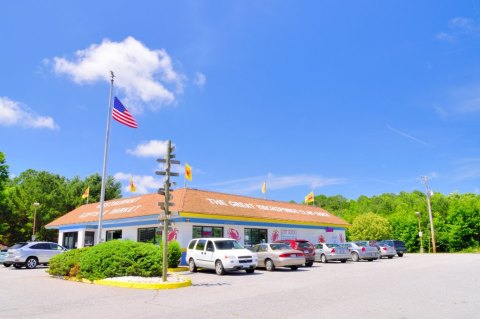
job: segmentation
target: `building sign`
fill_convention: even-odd
[[[206,200],[211,204],[215,205],[224,206],[237,207],[245,209],[258,209],[266,211],[273,211],[289,213],[320,216],[327,217],[331,216],[326,212],[322,212],[306,210],[291,208],[274,206],[253,204],[249,203],[233,201],[227,201],[216,199],[207,198]]]
[[[116,206],[134,204],[142,198],[136,197],[134,198],[122,199],[118,200],[110,201],[104,204],[104,210],[103,215],[113,215],[130,213],[134,212],[142,206],[140,205],[132,205],[124,207],[114,207]],[[88,217],[93,216],[98,216],[100,211],[93,211],[91,212],[86,212],[79,215],[79,219]],[[100,209],[100,205],[98,205],[96,209]]]

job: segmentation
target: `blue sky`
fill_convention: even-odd
[[[140,125],[134,130],[112,120],[107,172],[123,183],[124,196],[132,196],[127,190],[131,175],[140,193],[151,193],[161,186],[161,178],[153,173],[160,168],[154,159],[163,156],[165,141],[170,138],[176,146],[177,158],[193,167],[193,179],[187,187],[260,197],[262,182],[267,178],[267,198],[300,202],[312,189],[316,194],[341,195],[354,199],[361,195],[371,196],[389,192],[424,190],[418,176],[429,176],[429,187],[437,192],[480,193],[480,58],[480,1],[106,1],[46,1],[0,2],[0,37],[2,44],[0,87],[0,151],[5,153],[12,177],[27,169],[44,170],[67,177],[85,177],[102,171],[109,89],[109,70],[116,74],[114,91]],[[183,170],[177,167],[181,174],[177,183],[183,187]]]

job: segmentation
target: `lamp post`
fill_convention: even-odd
[[[37,207],[41,206],[40,205],[40,203],[36,202],[33,203],[34,207],[34,217],[33,224],[32,237],[32,241],[35,241],[36,238],[35,233],[36,223],[36,219]]]
[[[431,208],[430,198],[433,194],[433,193],[428,187],[428,176],[422,176],[422,182],[425,186],[426,190],[427,203],[429,215],[430,225],[431,231],[432,251],[434,253],[436,253],[436,247],[434,230],[433,219]]]
[[[423,241],[423,237],[422,239],[423,234],[421,228],[420,216],[421,216],[420,212],[416,212],[415,214],[416,214],[418,221],[418,226],[419,232],[418,232],[420,243],[420,253],[424,254]]]

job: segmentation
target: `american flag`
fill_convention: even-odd
[[[117,97],[115,97],[114,100],[114,105],[113,110],[112,117],[119,122],[125,125],[133,128],[137,128],[138,124],[137,123],[133,117],[123,105]]]

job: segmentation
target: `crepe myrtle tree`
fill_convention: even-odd
[[[352,226],[349,230],[350,240],[377,240],[388,239],[391,235],[392,231],[392,227],[387,219],[383,217],[373,213],[366,213],[356,217],[352,224]]]

